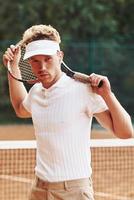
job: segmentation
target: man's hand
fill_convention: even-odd
[[[99,95],[102,96],[102,97],[111,93],[111,86],[109,81],[107,77],[105,76],[100,75],[93,73],[89,76],[89,79],[91,86],[93,90],[93,92],[94,92]],[[102,82],[103,80],[103,83],[101,87],[98,87],[98,86],[101,80]]]
[[[7,63],[10,62],[10,63],[13,68],[18,67],[18,65],[21,55],[21,51],[19,46],[10,45],[9,49],[8,47],[3,56],[3,62],[4,66],[7,66]]]

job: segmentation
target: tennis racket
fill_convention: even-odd
[[[23,60],[25,52],[25,47],[21,47],[21,55],[20,60],[18,66],[19,64],[18,68],[19,67],[20,74],[19,79],[16,75],[14,71],[11,66],[10,62],[7,63],[7,69],[11,77],[18,81],[25,83],[32,84],[34,84],[39,81],[38,80],[36,76],[33,73],[31,69],[31,67],[28,61],[29,60]],[[67,74],[67,76],[68,76],[78,81],[85,83],[89,83],[89,76],[85,74],[74,71],[69,68],[64,62],[65,61],[62,61],[61,70]],[[97,86],[100,87],[103,85],[103,81],[100,81],[99,85]]]

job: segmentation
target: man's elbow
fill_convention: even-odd
[[[31,114],[26,110],[22,104],[15,104],[17,105],[13,105],[13,107],[17,117],[20,118],[30,118],[31,116]]]
[[[134,133],[133,128],[131,130],[126,133],[126,138],[125,139],[131,138],[134,137]]]
[[[130,133],[126,133],[120,138],[123,139],[128,139],[133,137],[134,136]]]
[[[15,111],[17,117],[20,118],[27,118],[25,116],[20,113]]]
[[[128,139],[133,137],[134,136],[133,127],[132,129],[125,131],[115,133],[115,135],[121,139]]]

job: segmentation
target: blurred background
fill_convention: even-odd
[[[114,0],[110,1],[106,0],[47,0],[11,0],[0,1],[0,200],[26,200],[29,190],[34,179],[34,172],[36,147],[34,142],[26,141],[34,139],[34,132],[31,120],[17,118],[11,105],[9,97],[7,74],[6,68],[2,65],[2,55],[10,44],[16,44],[21,38],[24,31],[31,26],[37,24],[49,24],[56,28],[60,33],[62,41],[61,48],[65,53],[64,60],[67,65],[74,70],[89,74],[93,72],[108,76],[111,83],[112,89],[115,94],[121,103],[128,112],[134,122],[134,30],[134,0]],[[113,134],[100,129],[94,120],[91,138],[93,138],[90,145],[92,154],[93,181],[96,200],[134,200],[134,139],[122,141],[113,139]],[[4,141],[6,140],[18,140],[16,141]],[[99,140],[93,140],[97,138],[102,138]],[[26,84],[27,90],[30,89]]]
[[[34,0],[13,0],[11,4],[11,0],[2,1],[0,0],[0,57],[1,55],[0,64],[0,124],[32,123],[31,121],[23,119],[19,119],[16,117],[9,100],[8,86],[6,69],[2,66],[2,55],[6,49],[10,44],[14,44],[20,40],[24,31],[32,25],[39,24],[49,24],[55,27],[60,32],[62,41],[61,46],[65,54],[64,60],[68,66],[75,70],[89,74],[93,72],[108,76],[109,80],[111,81],[112,89],[121,103],[129,113],[134,120],[134,69],[133,71],[134,63],[134,0],[115,0],[111,1],[101,0],[68,0],[67,2],[64,0],[51,0],[47,1],[41,0],[38,1]]]

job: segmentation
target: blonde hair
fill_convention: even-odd
[[[41,25],[35,25],[27,29],[24,33],[22,38],[21,43],[22,46],[26,46],[29,43],[36,40],[44,39],[51,40],[55,41],[59,43],[61,42],[60,36],[58,31],[50,25],[45,25],[39,24]]]

